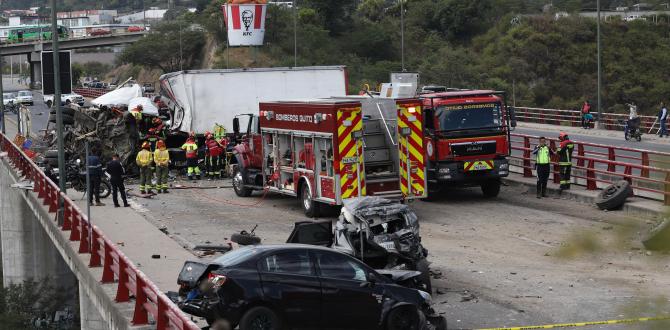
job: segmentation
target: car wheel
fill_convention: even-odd
[[[255,245],[260,243],[261,242],[261,238],[250,234],[245,231],[240,232],[242,233],[238,233],[232,234],[230,239],[231,241],[239,244],[240,245]]]
[[[402,306],[392,310],[388,315],[386,325],[386,330],[417,330],[421,329],[420,322],[420,317],[416,308],[409,306]]]
[[[301,195],[301,202],[303,209],[305,215],[310,218],[319,216],[319,203],[313,200],[311,190],[308,184],[304,183],[301,188],[300,197]]]
[[[615,209],[621,206],[625,201],[628,196],[632,193],[632,189],[628,181],[621,180],[605,188],[600,192],[596,198],[596,204],[600,210],[610,210]]]
[[[278,330],[283,329],[283,325],[278,315],[270,309],[266,307],[258,306],[259,307],[254,307],[247,311],[242,317],[239,324],[240,330]]]
[[[500,191],[500,188],[501,184],[500,180],[494,179],[496,180],[489,180],[482,184],[481,187],[484,196],[488,198],[493,198],[497,197]]]
[[[237,196],[242,197],[248,197],[252,194],[252,190],[247,187],[245,187],[242,170],[238,169],[237,169],[233,177],[233,187],[235,192]]]

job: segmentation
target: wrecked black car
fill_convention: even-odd
[[[297,222],[286,243],[297,243],[327,246],[355,257],[381,273],[393,271],[393,274],[386,274],[404,280],[402,284],[431,293],[432,289],[427,258],[427,250],[422,246],[419,231],[419,224],[416,214],[406,205],[396,201],[373,196],[348,199],[344,201],[341,213],[333,229],[331,221],[303,222]]]
[[[430,305],[430,295],[423,291],[402,286],[349,255],[328,248],[299,244],[247,246],[227,253],[208,264],[196,262],[186,262],[179,276],[178,282],[180,286],[178,304],[186,313],[205,318],[212,328],[267,329],[289,329],[293,328],[320,329],[328,328],[341,329],[446,329],[446,319],[435,314]]]

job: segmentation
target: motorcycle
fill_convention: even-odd
[[[4,111],[6,112],[10,112],[13,114],[17,114],[19,109],[19,105],[16,104],[12,101],[8,101],[10,102],[4,106]]]
[[[635,121],[635,119],[631,120],[627,120],[622,123],[624,127],[624,137],[626,141],[633,139],[637,140],[639,142],[641,141],[642,135],[642,131],[639,127],[639,118],[637,118],[637,122],[633,122]]]
[[[85,168],[83,168],[81,160],[79,159],[73,161],[69,161],[66,165],[66,182],[70,184],[71,187],[77,191],[82,192],[86,192],[86,172]],[[101,178],[100,191],[100,197],[104,198],[108,197],[111,193],[111,186],[108,175],[103,169],[104,176]]]
[[[373,196],[368,196],[348,199],[344,201],[341,213],[333,231],[331,221],[307,222],[297,222],[286,243],[298,243],[328,246],[334,249],[351,255],[367,264],[382,274],[391,278],[400,284],[425,291],[430,293],[432,289],[429,270],[429,264],[426,258],[428,253],[421,243],[419,232],[419,223],[416,214],[406,205],[399,202]]]

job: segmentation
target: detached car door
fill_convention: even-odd
[[[270,254],[260,259],[258,266],[264,298],[277,308],[279,313],[283,314],[291,327],[318,326],[321,320],[321,286],[307,250],[291,250]]]
[[[383,287],[368,282],[370,269],[354,258],[338,253],[327,251],[315,251],[314,254],[323,294],[322,312],[323,324],[329,327],[352,329],[373,329],[378,327],[381,316],[383,297]]]

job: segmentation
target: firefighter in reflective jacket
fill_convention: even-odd
[[[191,133],[185,144],[180,148],[185,151],[186,155],[187,163],[187,174],[189,179],[192,180],[194,175],[199,181],[200,177],[200,170],[198,166],[198,146],[197,146],[194,133]]]
[[[159,140],[157,143],[157,147],[154,153],[154,160],[156,167],[156,177],[157,181],[156,188],[158,193],[168,193],[168,187],[169,159],[170,161],[169,153],[163,141]]]
[[[206,146],[206,156],[205,161],[207,169],[207,175],[209,178],[222,177],[221,162],[221,156],[224,151],[222,147],[219,143],[209,131],[206,134],[205,148]]]
[[[551,155],[555,153],[547,146],[545,137],[539,137],[539,144],[535,148],[532,153],[536,156],[535,166],[537,173],[537,183],[536,187],[537,193],[536,197],[539,198],[543,197],[547,197],[546,190],[548,178],[549,178],[550,170]]]
[[[565,132],[561,132],[559,135],[559,139],[560,145],[557,151],[559,159],[560,179],[560,191],[570,189],[570,181],[572,161],[572,155],[574,147],[573,143]]]
[[[142,144],[142,150],[138,153],[136,158],[136,162],[139,167],[140,171],[140,194],[152,193],[152,170],[151,168],[153,160],[153,155],[150,149],[150,145],[147,141]]]

